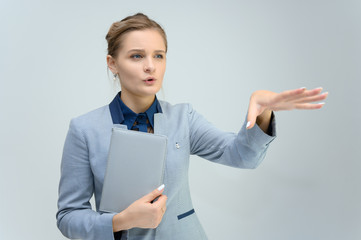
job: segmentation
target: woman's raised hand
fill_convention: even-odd
[[[265,90],[258,90],[251,94],[248,111],[247,128],[248,129],[252,128],[255,124],[258,116],[262,117],[266,116],[270,117],[271,110],[272,111],[290,110],[297,109],[305,109],[303,110],[320,109],[325,103],[311,103],[313,102],[323,100],[328,96],[328,92],[320,94],[322,90],[322,87],[310,90],[306,90],[306,88],[301,88],[293,90],[289,90],[279,93],[277,93]]]
[[[163,185],[148,194],[139,199],[134,202],[127,208],[113,217],[113,231],[116,232],[122,230],[129,229],[134,227],[143,228],[156,228],[161,221],[166,210],[166,206],[167,196],[162,194],[164,189],[164,185]],[[157,201],[152,201],[158,197]]]

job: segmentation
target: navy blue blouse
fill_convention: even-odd
[[[147,128],[150,127],[154,130],[154,113],[162,113],[162,109],[156,96],[151,106],[144,112],[138,114],[134,112],[127,106],[125,104],[121,99],[121,90],[112,101],[109,105],[111,116],[112,116],[113,124],[123,124],[127,125],[128,130],[135,130],[140,131],[147,132]]]

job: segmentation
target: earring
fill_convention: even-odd
[[[116,80],[117,74],[114,74],[113,77],[114,82]]]

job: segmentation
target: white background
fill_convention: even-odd
[[[243,170],[215,164],[196,156],[191,156],[190,181],[194,207],[210,239],[285,240],[323,239],[334,240],[361,240],[361,155],[359,150],[361,142],[360,80],[361,74],[361,1],[340,0],[336,1],[307,0],[261,1],[151,1],[1,1],[0,3],[0,183],[0,239],[65,239],[56,226],[58,187],[62,149],[70,119],[111,102],[117,90],[106,70],[106,34],[111,24],[137,12],[143,12],[161,24],[168,35],[169,47],[167,67],[163,88],[156,96],[172,103],[189,102],[211,122],[222,130],[237,132],[243,123],[251,93],[259,88],[277,92],[300,87],[314,88],[321,86],[330,94],[322,110],[304,111],[276,112],[277,138],[272,143],[264,161],[256,170]]]

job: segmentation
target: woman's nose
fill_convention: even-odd
[[[155,68],[153,61],[153,59],[147,59],[149,60],[145,61],[144,66],[144,71],[147,72],[153,72]]]

